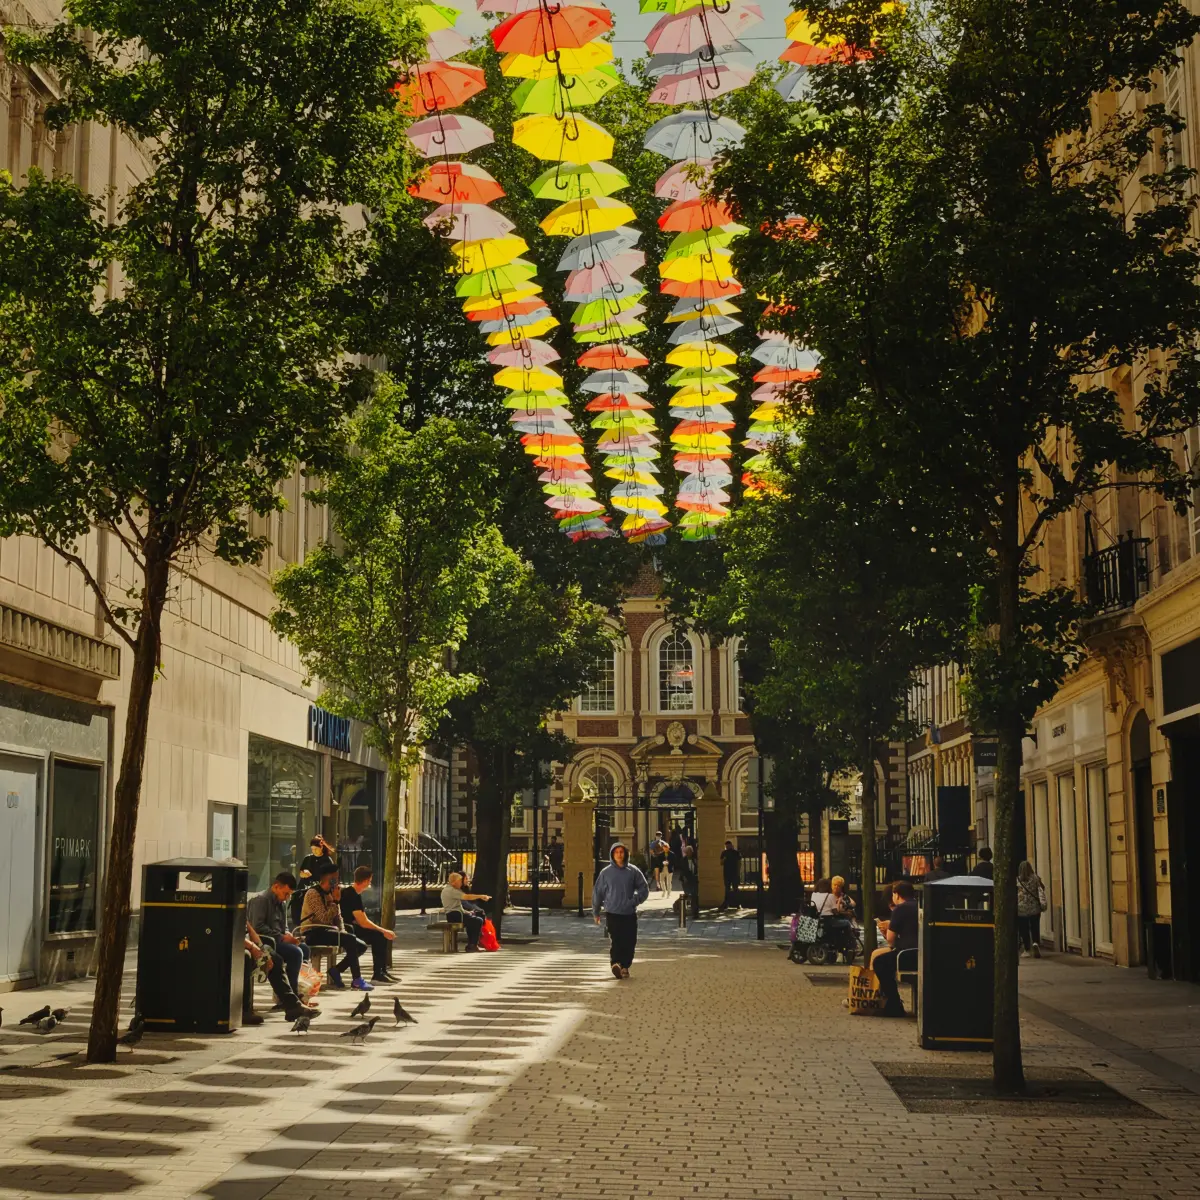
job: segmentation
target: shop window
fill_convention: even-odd
[[[616,654],[611,652],[603,655],[597,660],[592,681],[581,695],[579,701],[579,712],[584,713],[614,713],[616,709]]]
[[[97,886],[100,843],[102,772],[99,766],[56,759],[53,764],[52,781],[48,922],[49,934],[94,932],[97,927]]]
[[[249,870],[249,892],[264,890],[280,870],[292,870],[307,851],[308,842],[314,833],[321,832],[321,755],[251,734],[249,738],[248,807],[247,816],[247,863]]]
[[[381,831],[383,827],[381,773],[352,762],[334,758],[331,764],[331,796],[336,823],[336,849],[342,880],[349,880],[358,866],[369,866],[375,869],[382,861]]]
[[[695,709],[695,676],[692,643],[686,634],[675,631],[669,634],[660,642],[658,650],[659,684],[659,710],[665,712],[689,712]]]

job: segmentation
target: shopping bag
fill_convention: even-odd
[[[872,1015],[883,1008],[883,1002],[878,977],[869,967],[851,966],[849,974],[849,996],[848,1005],[851,1015]]]
[[[479,941],[480,948],[485,951],[496,951],[500,949],[500,944],[497,937],[494,925],[490,919],[485,919],[480,932]]]
[[[793,941],[808,945],[818,940],[819,930],[819,923],[817,918],[810,915],[798,915],[793,921]]]
[[[312,999],[320,989],[322,979],[320,973],[306,960],[301,966],[298,974],[297,989],[299,996],[303,999]]]

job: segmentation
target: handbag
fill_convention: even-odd
[[[314,997],[321,987],[322,978],[319,972],[306,960],[302,964],[299,970],[297,984],[297,991],[302,1000]]]
[[[867,967],[851,966],[849,976],[849,990],[848,1007],[851,1015],[873,1015],[883,1007],[883,999],[878,978],[874,971]]]
[[[494,925],[490,919],[485,919],[481,929],[478,944],[483,951],[499,951],[500,945]]]
[[[819,919],[810,915],[802,915],[798,914],[794,921],[794,941],[807,945],[817,941],[819,934]]]

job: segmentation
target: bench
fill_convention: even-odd
[[[332,945],[311,945],[309,949],[310,953],[310,962],[313,968],[322,976],[323,982],[328,983],[329,972],[334,968],[340,953],[340,947]]]
[[[918,988],[918,949],[914,947],[898,951],[896,960],[897,972],[897,980],[900,985],[908,984],[910,988],[910,1011],[915,1015],[917,1006]]]
[[[440,930],[443,938],[443,953],[452,954],[457,952],[458,936],[465,930],[461,923],[452,923],[445,921],[433,921],[426,926],[428,930]]]

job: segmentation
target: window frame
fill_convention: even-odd
[[[669,628],[654,643],[655,710],[662,714],[695,714],[698,710],[698,692],[697,649],[691,633]],[[691,669],[691,677],[689,690],[690,702],[687,707],[672,707],[669,702],[670,695],[666,687],[667,679],[664,669],[664,653],[669,643],[675,643],[678,639],[687,648],[687,662]]]

